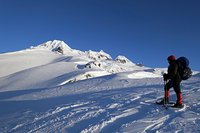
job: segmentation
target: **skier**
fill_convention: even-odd
[[[165,87],[166,91],[165,89],[164,99],[160,102],[157,104],[162,104],[167,103],[165,104],[169,103],[170,89],[171,88],[173,87],[177,97],[177,101],[176,102],[172,107],[178,108],[182,108],[183,107],[182,94],[180,86],[181,80],[182,82],[180,75],[178,71],[178,64],[176,62],[176,57],[174,55],[170,55],[167,59],[169,64],[167,72],[167,75],[166,73],[163,75],[164,81],[168,82],[165,85]]]

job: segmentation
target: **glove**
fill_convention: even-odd
[[[163,76],[164,81],[167,81],[168,77],[168,74],[165,73]]]

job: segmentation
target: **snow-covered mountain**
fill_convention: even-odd
[[[102,50],[100,52],[92,51],[83,51],[72,49],[64,41],[54,40],[23,50],[4,54],[0,54],[0,117],[0,132],[4,133],[11,132],[90,132],[188,132],[200,132],[200,97],[200,75],[195,72],[192,78],[182,83],[184,102],[187,106],[186,110],[180,111],[170,109],[166,110],[163,107],[153,104],[157,99],[163,97],[163,88],[162,73],[166,71],[166,68],[150,68],[133,62],[121,55],[114,59],[108,54]],[[176,99],[172,88],[171,97],[172,102]]]
[[[0,84],[0,88],[12,90],[18,89],[18,87],[22,89],[33,88],[51,87],[65,84],[71,82],[112,74],[122,72],[129,72],[128,76],[134,74],[133,78],[155,77],[159,77],[161,73],[157,73],[153,69],[146,67],[141,67],[133,63],[124,56],[118,56],[114,61],[111,56],[103,51],[97,52],[89,50],[84,52],[79,50],[71,49],[67,44],[62,41],[55,40],[53,41],[49,41],[34,47],[33,46],[29,49],[24,50],[16,52],[3,54],[0,57],[1,62],[0,67],[1,67],[0,74],[2,84]],[[35,82],[29,82],[29,80],[33,80]],[[55,78],[59,78],[56,81]],[[5,85],[9,84],[9,86]]]

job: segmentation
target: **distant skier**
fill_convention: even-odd
[[[158,103],[160,104],[164,104],[165,101],[166,104],[169,103],[170,89],[171,88],[173,87],[177,97],[177,101],[176,102],[172,107],[181,108],[183,107],[182,94],[180,84],[182,80],[180,75],[178,69],[179,68],[177,63],[176,62],[176,57],[174,55],[170,55],[167,59],[169,64],[167,72],[167,75],[166,73],[163,75],[164,81],[167,81],[166,85],[165,83],[165,87],[166,91],[165,89],[164,99],[160,102]]]

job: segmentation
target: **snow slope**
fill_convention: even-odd
[[[156,69],[138,66],[123,56],[118,56],[114,61],[109,54],[102,51],[98,52],[92,51],[81,51],[72,49],[62,41],[54,40],[29,49],[11,53],[1,54],[0,57],[0,109],[0,132],[4,133],[15,132],[40,132],[44,133],[55,132],[80,132],[84,133],[89,132],[152,132],[182,132],[189,133],[200,132],[200,73],[195,75],[189,80],[182,82],[182,87],[184,102],[187,106],[186,110],[181,111],[170,109],[167,110],[161,106],[155,105],[154,102],[163,96],[163,81],[161,75],[166,69]],[[175,101],[176,99],[175,94],[172,89],[170,100]],[[57,48],[62,46],[62,52]]]
[[[141,67],[136,65],[127,59],[123,56],[117,56],[116,60],[112,60],[112,57],[108,54],[102,51],[98,52],[92,51],[88,51],[84,52],[77,50],[72,49],[66,44],[62,41],[54,40],[55,41],[50,41],[29,49],[24,50],[16,52],[3,54],[0,55],[0,68],[0,91],[9,91],[16,90],[33,89],[49,87],[53,87],[58,85],[62,85],[70,82],[74,82],[80,80],[102,76],[120,72],[125,72],[134,73],[134,78],[141,78],[141,73],[144,77],[144,73],[148,77],[160,77],[160,73],[156,73],[153,69],[145,67]],[[59,47],[63,52],[58,51]]]

